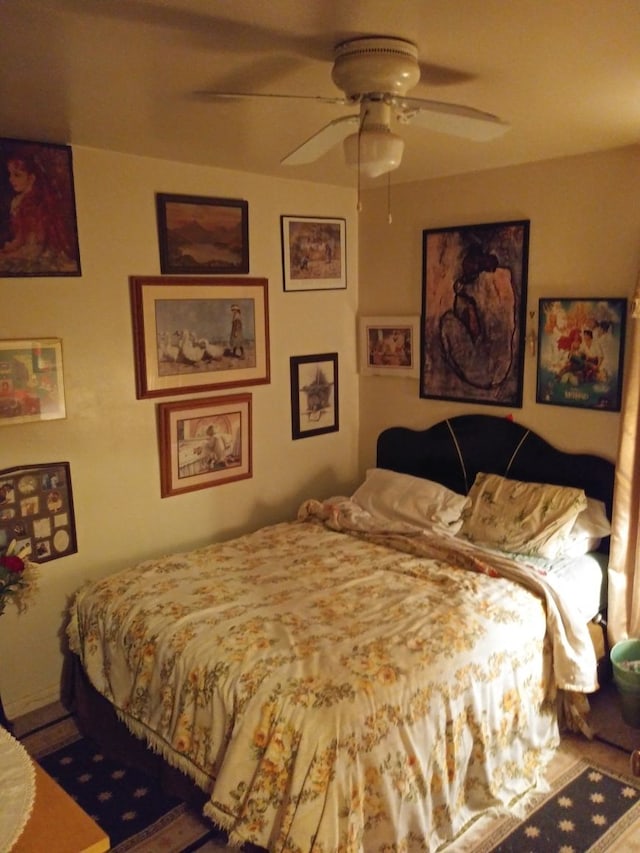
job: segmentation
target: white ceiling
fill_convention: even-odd
[[[409,96],[459,103],[498,115],[512,126],[506,136],[491,142],[469,142],[408,125],[399,128],[407,143],[403,163],[391,178],[395,182],[412,181],[640,143],[640,0],[0,0],[0,136],[66,143],[279,176],[355,187],[355,174],[344,165],[340,146],[309,166],[281,166],[279,160],[330,120],[355,111],[345,107],[305,101],[275,100],[210,101],[195,94],[203,89],[340,96],[330,77],[334,45],[352,36],[383,35],[406,38],[417,43],[423,68],[422,80]]]

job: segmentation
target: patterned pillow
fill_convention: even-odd
[[[470,503],[462,513],[463,522],[460,534],[472,542],[488,545],[507,552],[536,556],[552,559],[561,552],[579,513],[587,507],[587,501],[584,491],[580,489],[546,484],[522,482],[491,474],[479,473],[469,493]]]

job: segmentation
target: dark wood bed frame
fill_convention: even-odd
[[[377,466],[434,480],[458,492],[467,494],[479,470],[531,482],[544,482],[583,488],[587,495],[604,501],[610,516],[612,503],[614,476],[614,464],[596,455],[560,452],[531,430],[506,418],[482,415],[462,415],[440,422],[425,430],[414,430],[402,427],[388,428],[380,434],[377,444]],[[187,777],[169,766],[140,740],[134,737],[118,718],[113,708],[89,683],[77,658],[70,654],[66,660],[64,702],[75,713],[81,730],[100,743],[105,751],[156,775],[168,792],[200,806],[206,798]],[[601,630],[606,649],[606,624],[604,618],[596,630]],[[601,682],[608,677],[606,669],[599,672]],[[602,663],[608,665],[608,652]],[[605,550],[609,541],[600,546]]]
[[[391,427],[381,432],[377,444],[377,466],[436,481],[461,494],[468,494],[478,472],[495,474],[522,481],[566,485],[584,489],[587,496],[603,501],[611,519],[615,469],[613,463],[597,455],[560,451],[528,428],[508,418],[485,415],[461,415],[439,422],[424,430],[415,430],[404,427]],[[608,551],[608,536],[601,545],[601,550]]]

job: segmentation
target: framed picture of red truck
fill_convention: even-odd
[[[61,340],[53,338],[0,340],[0,425],[21,424],[66,417]]]

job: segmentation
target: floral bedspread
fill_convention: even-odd
[[[297,521],[274,525],[228,542],[145,562],[81,589],[73,604],[68,637],[95,688],[112,702],[131,731],[191,777],[209,794],[205,814],[229,831],[232,843],[250,841],[271,851],[294,853],[433,851],[447,845],[482,811],[510,806],[539,783],[543,769],[558,741],[553,643],[547,633],[545,596],[496,574],[486,553],[477,559],[471,546],[457,547],[454,539],[441,546],[401,529],[377,530],[369,516],[340,501],[304,504]]]

